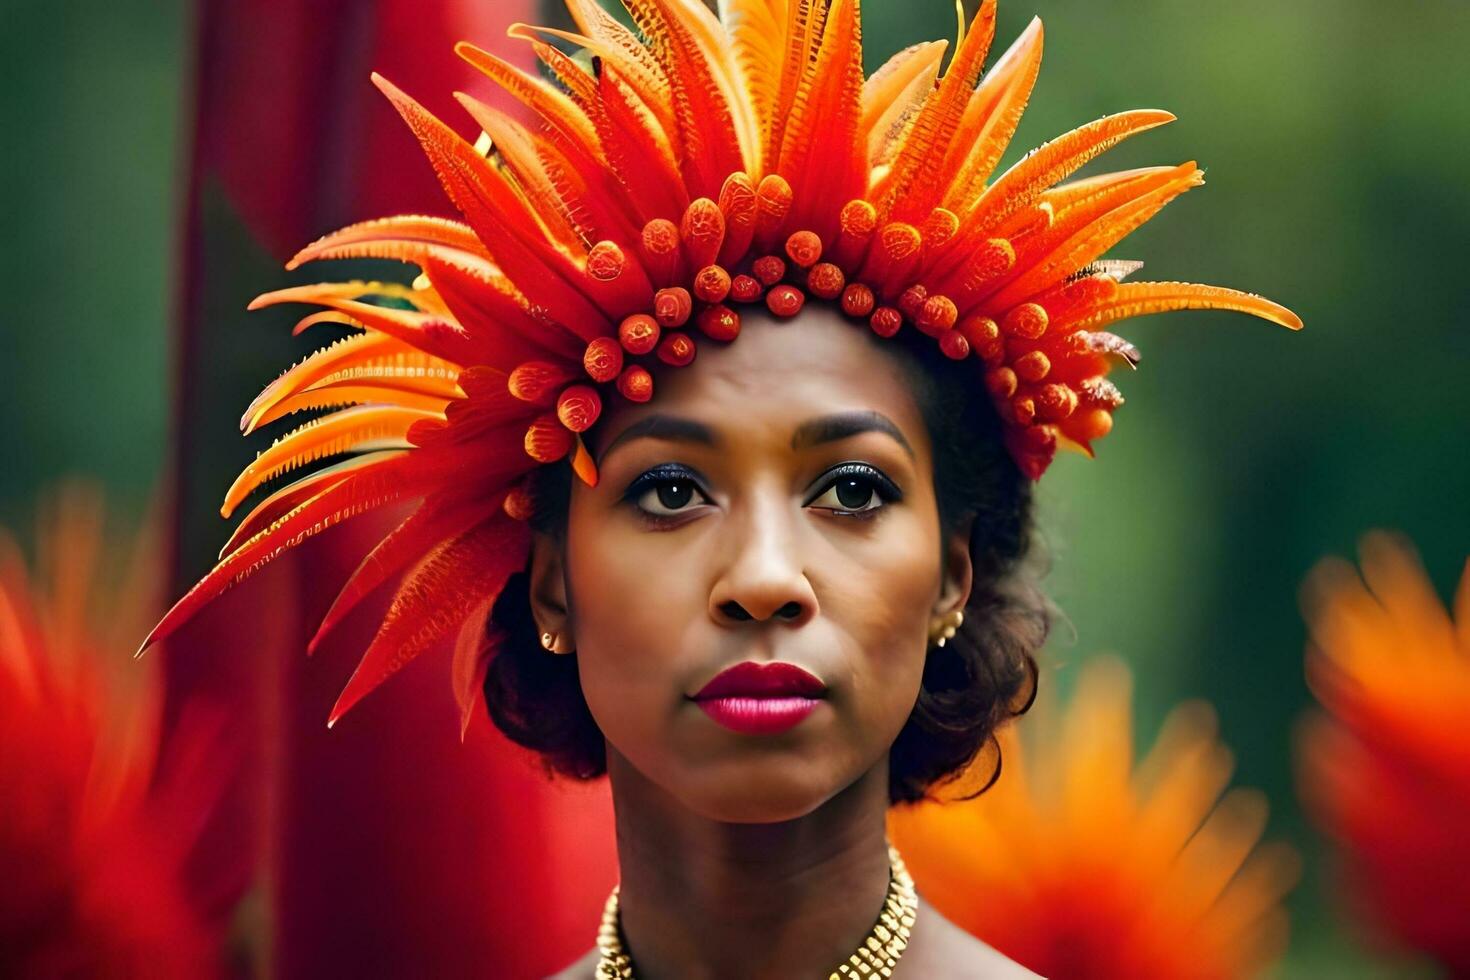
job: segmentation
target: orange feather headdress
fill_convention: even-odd
[[[985,0],[941,75],[945,41],[913,45],[864,78],[858,0],[721,0],[718,16],[697,0],[623,0],[638,29],[627,29],[592,0],[566,0],[581,34],[515,24],[559,86],[462,42],[456,51],[524,106],[527,123],[463,94],[457,96],[483,133],[472,144],[380,76],[373,79],[412,128],[464,223],[413,215],[365,222],[324,237],[301,251],[287,267],[321,258],[397,258],[422,270],[411,286],[356,281],[297,287],[262,295],[251,307],[302,302],[324,307],[299,324],[345,323],[359,331],[312,354],[266,388],[241,419],[245,433],[295,411],[333,409],[281,438],[245,470],[226,495],[225,516],[267,479],[326,455],[373,449],[282,488],[255,507],[226,545],[220,563],[172,609],[147,642],[169,635],[204,604],[289,547],[351,516],[401,500],[420,505],[365,558],[325,618],[318,638],[379,584],[410,568],[331,720],[425,648],[460,629],[455,681],[468,712],[490,653],[483,633],[491,603],[529,554],[527,474],[561,458],[589,485],[597,475],[581,438],[613,394],[638,402],[652,397],[654,364],[688,365],[701,343],[733,341],[740,329],[739,305],[763,301],[776,316],[794,316],[808,297],[832,302],[885,338],[907,327],[931,336],[949,358],[970,359],[1006,424],[1006,445],[1025,474],[1039,478],[1060,443],[1089,453],[1123,399],[1105,376],[1112,361],[1136,362],[1137,350],[1106,328],[1125,317],[1181,308],[1231,308],[1298,329],[1293,313],[1255,295],[1198,284],[1121,282],[1138,264],[1096,259],[1203,175],[1192,162],[1060,182],[1118,141],[1173,119],[1166,111],[1140,110],[1109,115],[1049,142],[992,180],[1038,75],[1043,30],[1036,20],[981,78],[995,28],[995,0]],[[591,59],[567,56],[552,39],[578,45]]]

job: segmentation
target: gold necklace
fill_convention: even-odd
[[[858,977],[874,977],[889,978],[908,943],[916,915],[918,899],[913,882],[897,849],[889,842],[890,878],[883,908],[876,923],[863,942],[839,967],[830,973],[829,980]],[[632,961],[623,946],[619,910],[619,886],[614,886],[605,906],[597,941],[600,958],[595,976],[600,980],[634,980]]]

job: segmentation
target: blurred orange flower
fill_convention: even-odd
[[[206,977],[218,972],[217,942],[189,896],[182,874],[186,857],[222,784],[224,766],[204,756],[219,746],[220,727],[186,713],[176,744],[184,748],[162,763],[159,751],[161,685],[152,664],[134,663],[129,656],[157,608],[159,576],[148,569],[157,556],[153,542],[143,541],[125,579],[128,591],[109,597],[93,586],[104,559],[101,495],[81,486],[62,489],[40,531],[38,548],[42,575],[31,581],[14,540],[0,528],[0,883],[0,976]]]
[[[1284,946],[1288,923],[1279,903],[1299,875],[1299,860],[1284,844],[1259,844],[1268,810],[1262,793],[1238,788],[1226,791],[1234,759],[1217,738],[1214,711],[1202,701],[1176,706],[1144,760],[1134,767],[1130,672],[1117,658],[1097,657],[1083,665],[1071,703],[1061,712],[1047,699],[997,734],[1005,767],[996,785],[974,800],[923,803],[891,810],[889,828],[924,897],[952,921],[1036,972],[1052,978],[1226,978],[1252,974],[1277,957]],[[982,782],[994,763],[983,754],[975,765]]]
[[[1410,543],[1386,532],[1371,532],[1360,541],[1362,577],[1342,559],[1326,559],[1311,573],[1302,593],[1310,634],[1306,663],[1308,685],[1325,710],[1304,720],[1297,744],[1300,791],[1308,812],[1340,846],[1347,901],[1387,939],[1431,954],[1458,976],[1470,975],[1470,564],[1460,582],[1452,622]]]

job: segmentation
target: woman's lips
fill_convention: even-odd
[[[735,696],[766,697],[795,696],[809,698],[820,697],[826,690],[824,683],[810,672],[790,663],[780,661],[765,663],[746,661],[723,670],[694,695],[695,700]]]
[[[695,702],[707,715],[720,725],[741,734],[776,734],[795,727],[820,704],[820,699],[804,697],[722,697]]]
[[[742,734],[776,734],[796,726],[817,707],[826,687],[818,677],[793,664],[780,662],[762,663],[747,661],[722,671],[693,696],[701,709],[718,724]]]

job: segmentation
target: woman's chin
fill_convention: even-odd
[[[815,810],[843,788],[831,780],[811,781],[792,771],[792,766],[773,763],[738,767],[733,773],[728,767],[722,772],[681,780],[679,796],[684,805],[708,819],[729,823],[775,823],[801,818]]]
[[[686,801],[690,808],[708,819],[724,823],[757,824],[779,823],[801,818],[817,809],[827,797],[819,797],[808,794],[794,794],[788,797],[779,796],[764,788],[757,799],[734,796]]]

